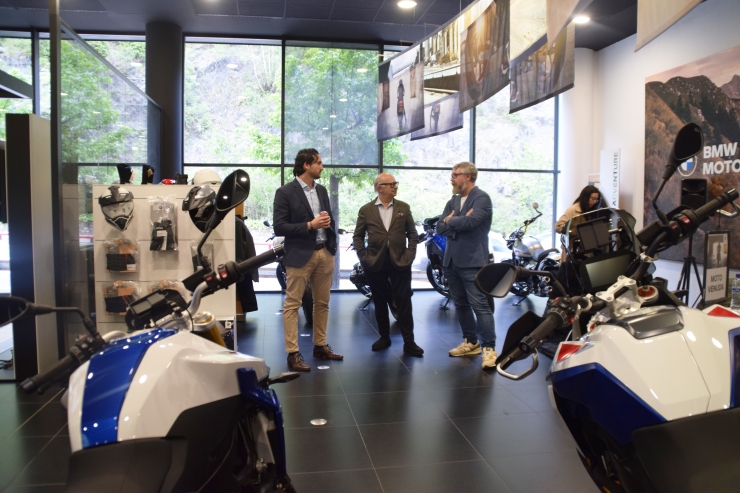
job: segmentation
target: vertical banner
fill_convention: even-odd
[[[424,107],[424,114],[425,124],[424,128],[413,132],[411,135],[411,140],[417,140],[453,131],[463,127],[463,115],[459,110],[459,93],[434,101]]]
[[[645,203],[644,224],[648,224],[657,217],[650,203],[660,183],[677,131],[688,123],[694,122],[703,129],[705,148],[695,158],[681,164],[675,176],[667,182],[658,201],[660,208],[667,212],[681,205],[682,179],[707,179],[707,198],[711,199],[730,188],[740,189],[740,45],[647,78],[645,88]],[[735,239],[740,232],[740,221],[723,219],[721,215],[715,215],[694,234],[693,255],[699,260],[704,258],[704,233],[712,229],[727,229]],[[687,254],[687,241],[661,253],[661,258],[681,261]],[[740,268],[740,248],[730,252],[730,268]]]
[[[730,236],[729,231],[711,231],[706,234],[706,239],[704,263],[704,275],[705,301],[708,306],[711,303],[719,303],[727,298],[729,279],[729,268],[728,257],[730,249]]]
[[[553,47],[548,49],[545,37],[525,51],[511,63],[510,106],[510,114],[521,110],[550,98],[573,87],[574,83],[575,59],[575,28],[572,22],[566,29],[562,31]]]
[[[417,46],[379,66],[377,130],[377,140],[382,141],[410,133],[424,127],[424,104],[423,73],[424,67],[419,58],[419,47]]]
[[[704,0],[638,0],[637,4],[637,38],[635,51],[639,50],[673,25],[696,6]]]
[[[600,190],[604,200],[608,207],[613,208],[619,208],[619,182],[620,160],[620,149],[612,149],[610,150],[601,150],[600,155]]]
[[[508,85],[509,81],[509,60],[508,56],[509,36],[509,0],[498,0],[489,5],[487,9],[466,29],[460,34],[460,50],[461,54],[460,63],[461,71],[459,91],[460,97],[460,111],[466,111],[483,102]]]

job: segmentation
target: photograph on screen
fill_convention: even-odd
[[[419,46],[407,51],[380,65],[379,70],[377,132],[377,140],[381,141],[401,136],[422,128],[424,124],[424,95],[423,64],[419,59]]]
[[[508,53],[509,31],[509,0],[499,0],[493,3],[466,29],[460,34],[460,60],[461,72],[459,89],[460,93],[460,110],[465,111],[483,102],[508,85],[509,81],[509,62]]]
[[[552,48],[548,48],[545,37],[523,53],[517,58],[512,60],[511,67],[510,102],[510,114],[541,102],[573,87],[574,81],[575,57],[575,28],[572,22],[568,27],[561,32]]]
[[[453,94],[431,102],[425,105],[424,110],[424,119],[425,125],[422,129],[415,131],[411,134],[411,140],[416,140],[447,133],[459,129],[463,127],[463,114],[459,110],[459,94]]]

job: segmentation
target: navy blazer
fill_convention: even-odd
[[[308,230],[307,223],[313,219],[314,215],[303,189],[296,179],[279,188],[275,194],[273,208],[273,227],[276,235],[285,237],[284,247],[285,253],[282,261],[285,266],[302,267],[309,261],[315,249],[317,230]],[[331,218],[330,226],[325,229],[327,238],[325,245],[331,256],[336,254],[337,243],[335,219],[332,214],[328,194],[324,186],[314,183],[321,210],[328,212]]]
[[[461,195],[455,195],[449,200],[436,227],[439,234],[448,237],[443,262],[443,266],[448,267],[451,260],[456,267],[467,268],[479,268],[489,264],[489,236],[492,220],[492,203],[489,195],[476,186],[470,192],[461,211]],[[453,209],[456,214],[448,220],[447,225],[443,221]],[[472,207],[473,213],[467,217],[466,214]]]

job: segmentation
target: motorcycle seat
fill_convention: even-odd
[[[545,259],[549,254],[554,252],[558,252],[560,251],[556,248],[550,248],[552,249],[540,250],[536,251],[534,256],[534,260],[538,263]]]

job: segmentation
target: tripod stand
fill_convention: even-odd
[[[689,294],[691,278],[691,271],[693,270],[696,276],[697,282],[700,292],[694,304],[700,299],[704,302],[704,287],[702,283],[702,279],[699,273],[695,258],[692,253],[693,247],[693,234],[689,238],[688,255],[683,260],[682,270],[679,278],[677,290],[674,294],[688,305],[689,301]]]

